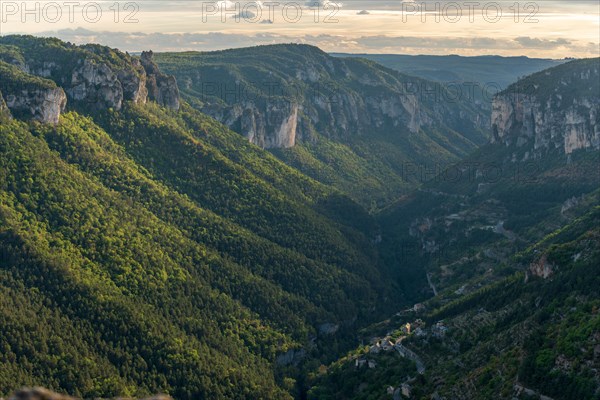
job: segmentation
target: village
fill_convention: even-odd
[[[377,368],[377,355],[383,352],[390,352],[395,351],[402,357],[410,360],[415,363],[418,375],[423,375],[426,369],[425,364],[421,357],[412,350],[403,345],[403,341],[411,337],[418,338],[425,340],[432,338],[441,340],[445,338],[449,328],[445,325],[444,321],[439,321],[428,327],[422,319],[417,318],[412,322],[407,322],[401,326],[398,330],[388,332],[384,337],[375,337],[370,340],[369,348],[367,353],[360,356],[356,356],[354,363],[356,369],[363,369],[361,368],[373,369]],[[397,386],[387,386],[387,392],[393,400],[410,399],[412,394],[412,389],[411,385],[416,379],[416,377],[409,377]],[[405,315],[408,313],[415,315],[423,312],[425,308],[424,304],[418,303],[412,307],[398,314],[399,315]]]

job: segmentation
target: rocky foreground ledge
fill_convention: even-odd
[[[28,388],[21,389],[7,399],[8,400],[77,400],[77,398],[53,392],[47,389],[38,387],[32,389]],[[171,396],[163,395],[156,395],[143,400],[172,400]],[[134,400],[127,398],[118,398],[114,400]],[[4,400],[4,399],[0,397],[0,400]]]

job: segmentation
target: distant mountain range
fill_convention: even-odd
[[[415,76],[434,81],[447,83],[470,82],[476,82],[487,88],[495,95],[495,89],[505,89],[511,84],[524,77],[536,72],[559,65],[568,60],[539,59],[524,57],[478,56],[469,57],[454,55],[441,56],[425,55],[364,54],[330,53],[335,57],[350,58],[359,57],[374,61],[384,66],[406,74]]]

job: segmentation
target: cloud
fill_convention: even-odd
[[[151,49],[157,51],[182,51],[191,50],[208,51],[252,46],[260,44],[266,44],[294,42],[293,38],[270,33],[258,33],[253,35],[241,34],[229,34],[216,32],[204,33],[179,33],[173,34],[132,32],[92,31],[81,28],[76,29],[67,29],[41,33],[40,36],[52,36],[78,44],[97,43],[111,47],[118,48],[124,51],[136,52]]]
[[[344,5],[342,3],[329,0],[307,0],[305,4],[305,6],[312,8],[324,8],[329,7],[340,8]]]
[[[259,23],[262,24],[273,24],[273,21],[269,19],[264,19]]]
[[[370,12],[366,10],[362,10],[358,12],[357,11],[357,15],[369,15],[370,13]]]
[[[562,38],[555,39],[555,40],[526,37],[518,37],[513,40],[518,43],[523,47],[527,48],[548,49],[554,49],[560,47],[569,46],[572,44],[569,40]]]
[[[456,54],[471,55],[480,54],[523,55],[546,57],[548,49],[540,49],[540,46],[553,47],[568,46],[568,51],[559,50],[557,58],[568,56],[590,57],[597,53],[598,43],[584,42],[580,43],[572,43],[565,39],[548,40],[535,38],[506,39],[486,37],[471,38],[451,37],[383,36],[384,35],[351,37],[326,34],[314,35],[306,34],[302,35],[282,34],[271,32],[260,32],[253,34],[211,32],[207,33],[185,33],[169,34],[157,33],[93,31],[79,28],[48,32],[44,32],[41,36],[54,36],[77,44],[97,43],[132,52],[151,49],[157,51],[209,51],[278,43],[302,43],[314,45],[331,52],[408,54]],[[273,21],[264,20],[260,23],[268,24]]]
[[[255,20],[257,16],[255,13],[249,10],[244,10],[246,11],[242,11],[237,14],[232,16],[231,19],[234,19]]]
[[[375,36],[364,36],[356,40],[360,45],[368,48],[387,49],[393,52],[397,52],[402,49],[414,48],[421,49],[448,49],[447,53],[457,53],[456,49],[492,49],[506,46],[507,43],[502,40],[488,37],[469,38],[453,37],[427,37],[405,36],[391,36],[377,35]]]
[[[236,3],[232,1],[228,0],[222,0],[215,2],[215,3],[219,10],[220,9],[233,9],[236,7]]]

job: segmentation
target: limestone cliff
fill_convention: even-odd
[[[152,52],[144,52],[141,60],[120,51],[97,45],[77,46],[54,39],[39,40],[28,36],[5,36],[0,39],[0,62],[18,69],[25,74],[50,80],[63,89],[67,96],[71,108],[78,109],[95,110],[112,109],[117,111],[122,108],[124,101],[130,101],[137,104],[143,104],[150,100],[172,109],[178,110],[180,105],[178,86],[174,77],[161,73],[152,59]],[[27,93],[28,96],[40,97],[40,93]],[[21,94],[14,93],[17,102]],[[5,99],[9,95],[5,91]],[[52,101],[47,98],[51,106]]]
[[[80,59],[78,67],[73,70],[70,85],[67,92],[72,100],[84,102],[88,105],[95,108],[112,108],[120,111],[124,100],[132,101],[137,104],[144,104],[149,100],[154,101],[163,106],[176,110],[180,108],[178,87],[175,78],[161,73],[152,60],[152,52],[143,52],[141,61],[134,58],[128,58],[126,65],[117,67],[102,63],[90,58]]]
[[[257,104],[253,102],[245,102],[225,107],[212,105],[208,105],[202,109],[207,114],[242,133],[250,142],[264,148],[289,148],[294,146],[298,136],[303,133],[298,133],[299,105],[284,101],[272,101],[265,104]]]
[[[226,105],[220,102],[204,104],[201,110],[242,134],[251,142],[264,148],[292,148],[298,140],[311,141],[315,130],[330,137],[342,137],[346,135],[367,134],[376,131],[396,130],[405,134],[414,134],[425,128],[432,128],[439,125],[438,117],[450,122],[457,122],[461,117],[457,111],[454,116],[450,109],[442,105],[427,109],[419,100],[418,95],[407,93],[383,93],[366,96],[350,91],[341,91],[328,98],[318,95],[286,100],[274,99],[259,101],[245,101]]]
[[[99,63],[91,59],[81,59],[79,63],[78,67],[73,70],[70,84],[67,88],[68,97],[77,102],[82,102],[92,107],[103,109],[108,108],[121,109],[123,98],[123,87],[118,78],[116,73],[105,63]]]
[[[141,63],[138,59],[131,59],[131,68],[119,70],[117,73],[117,78],[121,84],[123,89],[123,94],[124,100],[132,101],[137,104],[142,104],[146,103],[148,98],[147,79],[147,75]]]
[[[1,92],[0,93],[0,117],[3,117],[10,116],[10,112],[5,102]]]
[[[64,111],[66,104],[66,96],[63,90],[50,80],[32,76],[21,71],[17,66],[0,61],[0,112],[6,114],[8,110],[13,117],[29,120],[33,120],[41,122],[54,124],[58,123],[61,112]]]
[[[57,124],[59,120],[60,114],[64,111],[67,100],[65,93],[61,88],[40,88],[36,89],[30,88],[11,93],[6,96],[6,103],[12,114],[17,117],[34,120],[44,123]]]
[[[599,59],[571,62],[534,75],[513,85],[494,99],[492,117],[493,141],[526,148],[530,151],[529,156],[538,157],[545,152],[556,149],[568,155],[577,149],[600,148],[600,116]],[[577,96],[572,95],[576,92]]]
[[[478,118],[474,109],[452,100],[443,86],[401,74],[362,59],[344,59],[331,57],[315,47],[302,45],[276,45],[211,53],[157,55],[158,62],[164,70],[176,75],[180,82],[184,82],[182,90],[196,107],[248,138],[251,142],[264,148],[289,148],[300,142],[313,142],[318,135],[342,141],[360,135],[406,136],[428,130],[461,132],[468,140],[485,142],[482,132],[485,128],[485,118]]]
[[[414,134],[425,128],[431,128],[438,125],[442,118],[449,123],[456,122],[460,119],[460,114],[443,104],[434,104],[428,108],[419,98],[418,94],[406,93],[400,88],[385,88],[376,86],[368,89],[373,94],[368,94],[342,89],[327,93],[316,93],[309,88],[303,95],[284,99],[273,97],[250,101],[246,100],[230,104],[219,102],[208,102],[203,105],[202,110],[248,138],[251,142],[264,148],[284,148],[293,147],[298,140],[311,141],[315,130],[330,137],[343,137],[347,135],[368,134],[377,131],[395,131],[406,134]]]
[[[176,110],[178,110],[180,106],[180,97],[176,79],[172,76],[161,73],[153,58],[153,51],[142,52],[141,59],[141,63],[144,68],[147,75],[147,80],[148,94],[150,99],[166,107]]]

